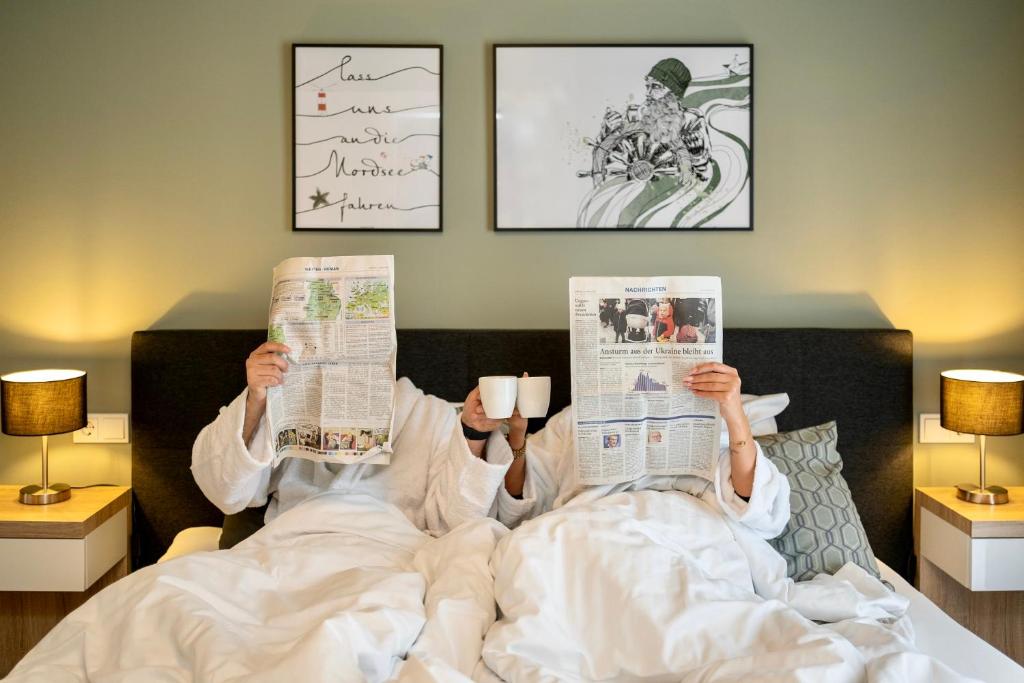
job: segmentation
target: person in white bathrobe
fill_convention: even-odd
[[[199,435],[193,447],[192,473],[205,496],[227,515],[269,503],[265,516],[266,523],[314,495],[331,489],[367,494],[397,506],[417,528],[438,536],[465,521],[488,516],[512,458],[498,427],[501,422],[484,418],[477,388],[467,398],[462,419],[445,400],[424,393],[404,377],[397,382],[394,411],[393,452],[389,465],[321,463],[299,458],[286,458],[274,468],[274,451],[266,416],[267,387],[281,385],[289,366],[282,354],[290,353],[288,346],[267,341],[246,359],[247,386]],[[496,442],[506,447],[496,450]]]
[[[735,368],[719,363],[704,363],[694,367],[685,381],[694,394],[718,402],[724,423],[720,455],[712,482],[693,476],[645,476],[633,481],[606,485],[583,486],[579,483],[575,468],[572,406],[567,407],[549,420],[545,428],[526,438],[526,420],[516,417],[509,421],[508,443],[495,442],[489,456],[497,462],[514,460],[505,477],[505,485],[498,493],[498,520],[511,528],[544,512],[569,504],[589,501],[618,492],[646,490],[681,491],[698,497],[764,539],[774,538],[782,532],[790,517],[790,489],[787,478],[767,459],[754,439],[748,412],[754,412],[757,417],[774,417],[789,401],[784,394],[744,399],[740,392],[741,380]],[[760,406],[769,408],[770,415],[756,415]]]

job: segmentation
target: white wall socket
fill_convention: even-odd
[[[940,414],[927,414],[921,413],[919,420],[919,443],[974,443],[975,439],[974,435],[960,433],[948,430],[942,427],[940,421]]]
[[[87,417],[87,425],[81,429],[73,432],[73,443],[129,443],[128,414],[108,414],[90,413]]]

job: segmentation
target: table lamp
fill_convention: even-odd
[[[20,502],[25,504],[44,505],[67,500],[72,492],[67,484],[50,484],[48,479],[47,440],[49,435],[62,434],[80,429],[87,424],[86,391],[86,373],[79,370],[48,369],[11,373],[0,377],[0,414],[2,418],[2,432],[11,436],[42,436],[42,484],[23,487],[20,491]]]
[[[979,435],[980,479],[979,485],[961,484],[957,486],[957,498],[967,501],[982,504],[1003,504],[1009,501],[1008,491],[1002,486],[986,486],[985,465],[986,436],[1018,435],[1024,432],[1024,375],[990,370],[960,369],[941,372],[941,427],[960,433]]]

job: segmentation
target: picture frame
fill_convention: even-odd
[[[395,44],[298,44],[292,44],[292,231],[442,231],[442,149],[443,47],[439,45]]]
[[[753,230],[754,198],[754,52],[752,44],[514,44],[493,45],[493,218],[495,231],[532,231],[671,230],[676,231]]]

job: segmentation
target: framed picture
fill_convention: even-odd
[[[294,45],[293,52],[293,230],[441,230],[442,46],[386,45]]]
[[[495,45],[494,50],[494,138],[495,226],[497,230],[601,230],[612,229],[685,230],[752,230],[753,222],[753,45]]]

